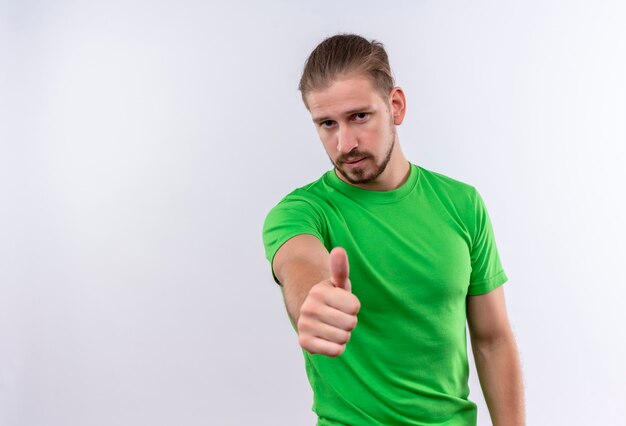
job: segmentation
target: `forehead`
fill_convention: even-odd
[[[365,76],[350,76],[334,80],[329,86],[322,89],[310,91],[306,96],[307,104],[313,118],[321,116],[328,117],[343,114],[347,112],[362,108],[372,108],[378,103],[383,101],[380,95],[375,89],[370,79]]]

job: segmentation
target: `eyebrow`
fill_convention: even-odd
[[[366,106],[364,106],[352,109],[341,114],[344,115],[348,116],[361,112],[371,112],[373,109],[370,104]],[[316,123],[320,123],[328,120],[332,120],[332,118],[325,116],[321,116],[323,117],[315,117],[311,120]]]

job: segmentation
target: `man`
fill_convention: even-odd
[[[315,395],[313,409],[318,415],[318,425],[476,425],[476,405],[468,399],[468,365],[464,324],[468,323],[479,377],[494,425],[524,425],[522,383],[516,344],[507,319],[502,285],[507,279],[499,258],[489,217],[476,188],[409,163],[401,150],[396,129],[405,118],[406,98],[401,88],[395,87],[385,50],[381,44],[355,35],[338,35],[325,40],[309,55],[299,86],[302,97],[334,168],[323,175],[320,179],[289,194],[269,213],[264,226],[264,245],[276,280],[282,287],[286,307],[304,351],[307,374]]]

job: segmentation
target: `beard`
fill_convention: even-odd
[[[351,151],[347,154],[338,157],[336,161],[331,160],[337,171],[339,173],[350,183],[356,185],[370,183],[379,177],[385,170],[390,160],[395,145],[396,137],[394,132],[392,131],[390,136],[391,140],[389,147],[384,157],[381,162],[377,164],[375,163],[373,168],[362,168],[358,167],[352,169],[341,166],[350,159],[363,158],[367,161],[376,159],[372,155],[365,152],[361,152],[356,148]]]

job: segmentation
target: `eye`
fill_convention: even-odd
[[[369,117],[369,113],[364,112],[360,112],[355,114],[354,113],[353,119],[358,122],[360,121],[364,121]]]
[[[335,123],[334,121],[330,120],[327,120],[320,122],[320,126],[323,128],[332,128]]]

